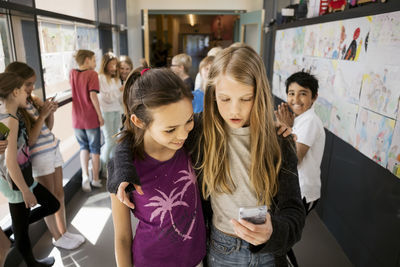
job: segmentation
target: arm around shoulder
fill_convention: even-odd
[[[135,167],[133,163],[134,157],[132,150],[131,150],[129,137],[127,137],[115,146],[114,158],[109,161],[108,166],[108,173],[107,188],[110,193],[117,193],[119,185],[123,182],[128,182],[132,184],[140,185],[140,180]]]
[[[261,250],[265,252],[271,252],[280,256],[285,255],[288,250],[297,242],[300,240],[303,227],[305,223],[305,212],[301,197],[297,169],[297,159],[294,141],[290,135],[289,137],[283,138],[279,137],[282,153],[282,164],[278,179],[278,192],[274,199],[274,207],[272,207],[271,218],[273,228],[273,232],[270,238]]]

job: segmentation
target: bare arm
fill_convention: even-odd
[[[97,95],[97,92],[93,91],[91,91],[90,94],[90,98],[93,105],[95,109],[98,116],[99,122],[100,122],[100,126],[102,126],[104,125],[104,121],[100,110],[100,107]]]
[[[114,228],[114,232],[115,252],[116,262],[118,267],[132,267],[132,255],[131,251],[132,243],[132,233],[130,216],[130,212],[129,208],[122,203],[116,198],[115,194],[110,194],[112,208],[112,212]]]
[[[28,141],[28,145],[31,146],[35,144],[36,143],[39,136],[44,123],[48,121],[49,117],[53,117],[50,120],[51,124],[51,128],[50,128],[48,123],[47,126],[51,129],[53,125],[52,125],[54,120],[53,115],[53,113],[56,108],[52,102],[50,101],[46,101],[44,102],[35,97],[35,103],[41,107],[40,113],[38,118],[33,125],[31,129],[28,129],[28,137],[29,135]]]
[[[310,147],[304,144],[297,142],[296,143],[296,152],[298,159],[298,164],[300,164],[301,163],[303,159]]]
[[[32,207],[37,204],[36,198],[30,190],[25,181],[20,168],[18,164],[17,157],[17,149],[18,127],[18,121],[13,118],[8,118],[8,120],[5,124],[9,127],[10,131],[8,138],[8,146],[6,150],[6,165],[11,178],[20,191],[22,192],[24,201],[27,208]]]

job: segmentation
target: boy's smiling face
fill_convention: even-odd
[[[295,116],[298,116],[303,113],[310,109],[312,105],[317,98],[317,94],[313,99],[312,95],[312,91],[310,89],[300,86],[298,83],[294,82],[289,85],[288,89],[287,98],[287,102],[289,106],[292,110],[294,112]]]

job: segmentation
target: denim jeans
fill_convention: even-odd
[[[102,168],[106,167],[107,162],[113,157],[114,148],[116,143],[115,141],[117,139],[113,136],[118,133],[121,123],[121,113],[117,111],[112,111],[114,112],[103,112],[102,115],[104,119],[104,124],[101,128],[104,136],[104,146],[102,147],[101,156]]]
[[[272,253],[252,253],[249,249],[249,243],[241,239],[230,236],[225,234],[214,227],[211,228],[211,234],[207,251],[207,259],[209,267],[226,267],[243,266],[256,267],[260,266],[267,267],[275,267],[274,257]]]

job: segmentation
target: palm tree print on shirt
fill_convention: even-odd
[[[187,181],[180,192],[175,192],[179,187],[175,187],[170,193],[169,196],[161,190],[155,189],[161,196],[155,196],[149,199],[151,202],[143,206],[146,207],[157,207],[151,214],[150,221],[153,221],[156,217],[160,216],[160,227],[162,226],[165,216],[168,212],[170,216],[172,226],[176,233],[183,238],[183,242],[188,239],[193,239],[190,235],[193,229],[196,218],[197,204],[197,192],[196,177],[192,167],[190,161],[188,161],[188,171],[184,170],[177,172],[185,175],[181,177],[176,181],[174,181],[174,184],[184,181]],[[177,227],[174,221],[172,213],[172,208],[180,206],[190,207],[186,202],[182,200],[187,190],[190,185],[194,185],[195,196],[194,194],[195,202],[195,207],[190,226],[186,234],[183,234]]]

